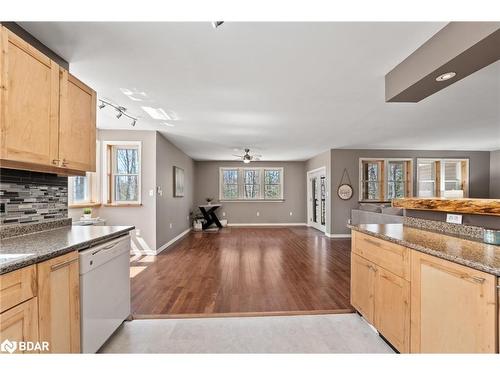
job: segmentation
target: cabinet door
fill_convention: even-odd
[[[377,266],[375,285],[375,309],[374,316],[375,326],[380,333],[397,349],[402,353],[408,353],[410,349],[410,283],[406,280],[387,271]]]
[[[497,305],[495,288],[496,284],[495,276],[488,274],[425,254],[412,251],[412,271],[411,286],[412,290],[411,311],[411,351],[417,353],[496,353],[496,331]]]
[[[4,343],[4,340],[14,341],[16,342],[25,341],[38,342],[38,321],[37,298],[35,297],[0,314],[0,342]],[[17,346],[15,353],[22,353]]]
[[[50,352],[55,353],[80,353],[80,319],[79,296],[79,275],[78,252],[73,252],[38,264],[39,318],[39,328],[40,340],[49,342]]]
[[[1,136],[0,155],[1,159],[23,163],[32,163],[46,165],[57,165],[58,143],[59,79],[59,66],[54,62],[3,26],[1,30],[0,85],[1,89],[0,100],[0,124]]]
[[[59,158],[62,166],[73,170],[88,171],[96,171],[95,161],[96,149],[96,93],[65,70],[61,69],[60,74],[60,89],[61,93],[60,112],[59,135]]]
[[[351,253],[351,305],[362,314],[367,321],[373,324],[374,320],[374,297],[375,275],[376,268],[372,263],[353,253]]]

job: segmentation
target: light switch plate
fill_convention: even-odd
[[[447,214],[446,221],[447,223],[462,224],[462,215],[456,214]]]

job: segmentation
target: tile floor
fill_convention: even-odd
[[[258,317],[204,318],[182,319],[150,319],[125,322],[101,349],[101,353],[393,353],[393,351],[363,319],[356,314],[333,314],[331,315],[315,315]]]

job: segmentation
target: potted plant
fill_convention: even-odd
[[[83,219],[86,220],[90,220],[91,218],[92,212],[91,208],[84,208],[83,211]]]
[[[213,200],[215,199],[212,198],[205,198],[207,203],[207,205],[211,205]]]

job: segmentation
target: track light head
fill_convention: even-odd
[[[117,112],[116,117],[118,119],[123,115],[122,111],[118,110],[118,114]]]
[[[137,120],[135,119],[133,119],[131,124],[133,128],[134,127],[135,127]]]
[[[216,29],[224,23],[224,21],[215,21],[213,23],[212,21],[212,26],[215,30]]]
[[[99,109],[103,109],[106,105],[106,103],[105,105],[102,101],[100,105],[99,104]]]

